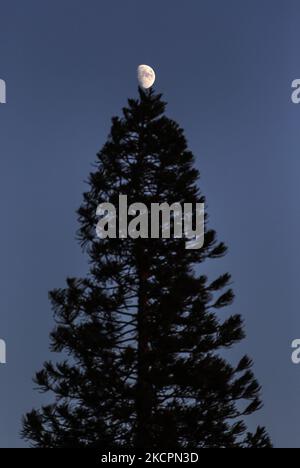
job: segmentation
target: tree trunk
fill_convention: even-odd
[[[138,352],[137,375],[137,390],[136,399],[137,421],[137,429],[136,446],[137,452],[144,453],[151,444],[151,435],[149,430],[152,408],[152,399],[151,384],[149,381],[149,336],[147,312],[148,311],[147,296],[147,282],[149,275],[145,260],[145,255],[140,247],[138,249],[138,272],[139,284],[137,328],[138,328]]]

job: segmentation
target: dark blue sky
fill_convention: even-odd
[[[300,447],[300,368],[291,364],[290,341],[300,337],[299,285],[300,257],[299,233],[300,107],[291,104],[291,81],[300,77],[299,26],[300,3],[296,0],[195,0],[188,2],[174,0],[154,1],[76,0],[0,0],[0,77],[7,81],[7,104],[0,106],[0,207],[1,214],[0,251],[0,337],[8,342],[8,365],[0,368],[0,447],[18,447],[24,444],[19,437],[21,414],[44,401],[43,397],[33,390],[32,376],[49,357],[48,334],[54,324],[46,292],[54,287],[63,287],[66,276],[79,276],[86,271],[86,260],[75,240],[77,225],[75,212],[81,201],[84,184],[96,154],[106,139],[112,115],[119,114],[127,98],[137,96],[136,68],[141,62],[153,66],[157,74],[156,88],[169,103],[168,114],[184,128],[202,174],[201,188],[206,195],[211,224],[229,247],[229,254],[220,262],[208,267],[210,272],[231,271],[237,298],[230,311],[241,313],[245,319],[247,339],[229,354],[236,360],[245,351],[255,359],[255,372],[263,387],[264,409],[252,419],[251,424],[266,424],[276,445],[282,447]]]

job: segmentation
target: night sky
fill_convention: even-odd
[[[208,275],[228,271],[233,275],[236,299],[230,311],[241,313],[245,320],[247,339],[228,354],[235,363],[245,352],[255,360],[255,373],[263,388],[264,409],[249,420],[250,425],[266,425],[276,447],[300,447],[300,368],[291,363],[291,341],[300,337],[299,283],[300,279],[300,224],[299,213],[300,185],[300,107],[291,103],[291,82],[300,77],[299,26],[300,3],[296,0],[195,0],[187,2],[172,0],[146,2],[133,0],[0,0],[0,78],[7,82],[7,104],[0,106],[0,335],[7,342],[8,364],[0,367],[0,447],[20,447],[25,445],[20,436],[22,414],[47,400],[33,389],[32,376],[50,356],[48,335],[54,324],[48,297],[48,290],[64,286],[66,277],[84,275],[87,270],[87,261],[76,240],[77,221],[75,212],[81,202],[86,180],[97,152],[104,143],[110,128],[110,118],[120,113],[128,97],[137,97],[136,67],[142,63],[150,64],[157,73],[156,89],[168,103],[167,114],[183,127],[201,173],[201,188],[207,198],[210,226],[217,230],[219,238],[230,247],[225,259],[200,266]]]

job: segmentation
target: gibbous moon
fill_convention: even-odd
[[[153,86],[156,77],[154,71],[150,66],[146,65],[140,65],[138,68],[138,80],[141,87],[145,89],[148,89]]]

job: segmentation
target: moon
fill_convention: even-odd
[[[156,78],[154,70],[149,66],[147,65],[139,65],[137,72],[138,72],[138,80],[141,87],[145,89],[148,89],[153,86],[154,83]]]

